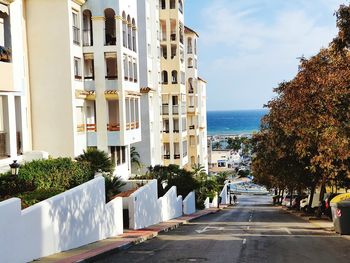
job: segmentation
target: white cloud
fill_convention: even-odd
[[[204,25],[200,30],[202,51],[212,50],[212,54],[204,60],[205,65],[202,69],[209,81],[208,97],[209,101],[208,106],[212,109],[223,107],[227,109],[236,104],[232,108],[259,107],[273,96],[272,89],[277,86],[278,82],[292,78],[296,72],[298,63],[297,57],[302,55],[309,56],[316,54],[321,47],[327,46],[336,33],[335,20],[332,16],[334,10],[339,6],[340,0],[325,0],[309,1],[301,0],[287,1],[255,0],[234,1],[230,0],[214,0],[202,10],[202,15],[205,20]],[[221,98],[210,99],[211,92],[210,87],[218,86],[228,95]],[[262,96],[255,97],[250,101],[245,101],[253,94]],[[233,99],[226,100],[231,95]]]

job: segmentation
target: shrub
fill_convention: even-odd
[[[114,165],[111,159],[106,152],[93,148],[89,148],[82,154],[75,158],[77,159],[76,160],[81,163],[88,162],[93,173],[100,171],[103,172],[112,173],[114,168]]]
[[[105,186],[106,200],[107,202],[111,200],[112,198],[120,193],[121,193],[121,187],[125,185],[125,182],[121,181],[120,177],[114,177],[110,175],[104,175],[105,179]]]
[[[11,175],[11,173],[8,173],[0,175],[0,199],[7,199],[7,197],[12,197],[12,196],[22,192],[32,191],[35,189],[33,185],[25,180],[22,179],[16,176]]]
[[[36,160],[25,164],[20,167],[19,171],[18,178],[27,182],[32,188],[37,189],[49,189],[51,188],[63,191],[74,187],[88,181],[93,178],[93,173],[91,172],[89,164],[82,162],[80,163],[76,162],[69,158],[58,158],[56,159],[40,160]]]
[[[21,199],[22,209],[30,206],[54,196],[62,192],[61,190],[49,189],[38,189],[31,192],[27,192],[20,194],[17,195],[17,197]]]

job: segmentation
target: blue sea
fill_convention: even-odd
[[[208,111],[207,113],[208,131],[208,135],[227,135],[250,134],[259,131],[261,118],[269,111],[265,109],[263,110],[246,110],[224,111]]]

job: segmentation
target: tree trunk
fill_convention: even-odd
[[[317,210],[316,216],[319,218],[321,218],[322,212],[322,203],[325,191],[325,178],[323,177],[322,179],[320,192],[319,201],[319,206]]]
[[[293,188],[291,188],[290,193],[290,208],[292,208],[293,194]]]
[[[316,183],[314,183],[311,188],[311,190],[309,202],[307,209],[308,213],[311,212],[312,208],[313,199],[316,186]]]

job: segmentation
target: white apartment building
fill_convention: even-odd
[[[207,134],[206,109],[206,82],[202,79],[198,77],[198,67],[197,44],[199,36],[196,32],[188,27],[185,27],[185,50],[186,72],[187,109],[188,130],[189,152],[189,162],[188,167],[190,168],[198,164],[204,167],[208,173]]]
[[[184,43],[184,8],[182,0],[160,0],[160,35],[161,46],[160,50],[161,56],[162,110],[163,136],[162,140],[163,146],[163,161],[164,165],[175,164],[185,168],[188,163],[187,118],[186,101],[186,97]]]
[[[137,152],[140,154],[140,161],[143,166],[143,172],[148,167],[162,164],[161,139],[161,135],[162,119],[160,113],[161,103],[160,66],[160,39],[159,0],[146,0],[144,1],[138,1],[138,30],[139,36],[138,40],[139,48],[140,77],[141,93],[141,105],[142,111],[141,115],[142,125],[142,142],[135,144]]]
[[[25,22],[23,16],[23,0],[0,0],[0,165],[8,168],[8,164],[15,160],[20,160],[23,153],[31,150],[31,145],[29,96],[28,73],[26,49],[26,33]]]
[[[48,151],[52,156],[66,156],[75,157],[88,147],[96,147],[109,153],[116,165],[116,175],[127,178],[131,173],[130,156],[130,145],[141,140],[140,107],[140,90],[138,70],[137,9],[136,0],[121,1],[79,0],[63,0],[49,1],[27,0],[26,6],[28,37],[28,51],[30,60],[30,80],[32,103],[33,137],[33,149]]]

